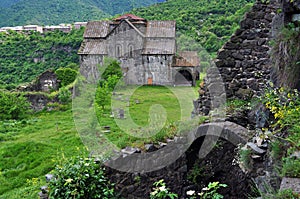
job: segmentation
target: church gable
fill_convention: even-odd
[[[84,33],[84,40],[78,53],[81,57],[81,71],[86,71],[86,75],[90,71],[94,72],[97,65],[102,64],[104,56],[115,58],[120,62],[124,75],[124,80],[129,84],[146,84],[150,82],[154,84],[165,85],[173,85],[175,82],[176,70],[174,66],[180,65],[181,68],[185,66],[192,67],[190,60],[175,59],[176,51],[176,21],[149,21],[131,14],[126,14],[111,21],[105,21],[89,22]]]
[[[107,41],[108,55],[112,57],[119,58],[131,58],[137,55],[137,51],[139,51],[143,48],[144,38],[142,33],[135,28],[132,24],[128,23],[128,21],[124,20],[123,20],[111,31],[107,37]]]

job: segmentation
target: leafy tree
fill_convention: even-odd
[[[99,85],[96,91],[95,100],[96,104],[102,108],[102,110],[104,110],[106,105],[109,105],[111,101],[110,102],[111,98],[111,92],[109,88],[107,83],[105,81],[100,87]]]
[[[100,68],[100,72],[102,68],[106,70],[102,73],[101,78],[105,80],[108,80],[109,77],[113,75],[117,76],[120,79],[123,75],[120,65],[120,64],[117,60],[109,58],[106,58],[104,61],[104,67]]]
[[[58,78],[61,82],[60,83],[61,86],[66,86],[74,82],[76,78],[78,73],[77,72],[76,70],[69,68],[60,68],[55,71],[55,72],[58,77]]]
[[[24,118],[27,114],[29,110],[29,104],[26,98],[21,95],[14,93],[13,93],[6,91],[1,90],[0,93],[0,118],[1,120],[16,119],[20,119]]]

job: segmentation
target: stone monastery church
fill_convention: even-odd
[[[143,85],[147,84],[162,85],[194,85],[196,80],[199,76],[200,61],[196,51],[189,51],[177,52],[176,45],[175,31],[176,25],[176,21],[149,21],[131,14],[126,14],[111,21],[94,21],[88,22],[84,35],[84,39],[78,53],[80,55],[81,69],[81,73],[89,80],[95,80],[99,79],[98,66],[102,66],[104,61],[104,57],[109,57],[117,59],[121,64],[125,82],[129,84]]]

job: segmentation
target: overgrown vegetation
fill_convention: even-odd
[[[280,166],[282,164],[281,174],[282,176],[295,177],[300,177],[300,163],[299,159],[293,157],[293,153],[300,150],[300,126],[299,122],[300,112],[300,101],[299,94],[297,90],[293,90],[281,88],[274,88],[265,93],[264,103],[273,115],[275,120],[271,125],[271,131],[273,135],[273,141],[274,143],[272,149],[275,157],[282,157]],[[284,154],[279,153],[280,150],[287,152]]]
[[[275,70],[276,68],[276,75],[274,78],[276,83],[279,87],[294,88],[300,88],[300,44],[299,46],[300,38],[300,34],[299,28],[296,28],[294,24],[290,23],[282,29],[273,42],[272,54],[274,65]]]
[[[1,143],[0,148],[0,198],[8,198],[12,199],[27,198],[29,199],[36,198],[39,191],[39,187],[46,184],[44,175],[54,169],[56,164],[60,164],[62,159],[67,159],[73,156],[81,155],[85,158],[87,154],[86,149],[83,145],[76,131],[72,117],[72,113],[69,109],[68,111],[57,111],[36,113],[24,120],[14,121],[16,120],[0,121],[0,139]]]
[[[88,0],[82,1],[60,0],[45,1],[33,0],[24,0],[20,1],[14,0],[1,0],[0,5],[0,18],[2,19],[0,22],[0,27],[5,26],[12,26],[33,24],[46,25],[50,25],[64,23],[72,23],[78,21],[83,21],[98,20],[115,15],[116,14],[127,12],[134,8],[146,6],[156,3],[164,1],[165,0],[146,0],[142,1],[136,0],[118,0],[114,1],[106,0]]]
[[[203,47],[205,49],[211,54],[215,54],[234,32],[239,27],[239,22],[242,18],[245,12],[250,9],[254,1],[250,0],[239,0],[235,1],[223,0],[170,0],[166,2],[158,5],[133,10],[133,13],[149,20],[176,20],[177,24],[177,30],[179,33],[179,39],[185,40],[187,41],[192,38],[192,41],[198,42],[198,44],[194,42],[190,43],[188,47],[191,49]],[[203,57],[200,61],[204,61]]]
[[[26,117],[28,112],[29,112],[29,103],[28,103],[26,98],[21,95],[23,94],[12,93],[8,91],[0,90],[0,120],[1,120],[22,119]]]
[[[50,182],[49,186],[50,192],[50,198],[57,199],[73,198],[84,199],[113,199],[115,196],[114,189],[112,185],[106,177],[104,172],[104,168],[100,165],[103,163],[92,158],[86,158],[76,157],[72,158],[61,165],[57,165],[53,173],[54,177]]]
[[[77,70],[79,63],[77,52],[82,42],[83,29],[78,30],[73,30],[69,33],[64,33],[60,31],[50,32],[43,34],[36,32],[24,33],[20,33],[13,31],[8,32],[10,33],[0,32],[0,60],[1,66],[0,70],[1,74],[0,79],[0,87],[12,88],[18,84],[32,81],[40,74],[49,69],[55,70],[59,68],[63,68],[67,67]]]

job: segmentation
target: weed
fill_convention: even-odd
[[[243,149],[243,148],[239,150],[239,161],[245,169],[249,171],[252,170],[253,165],[251,157],[251,150],[249,149]]]

